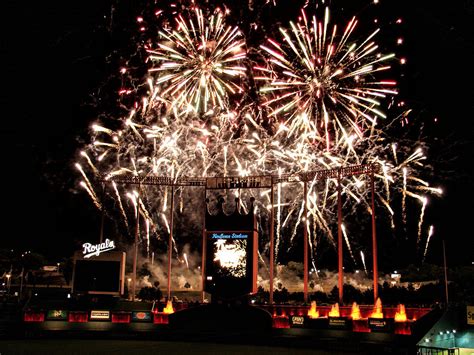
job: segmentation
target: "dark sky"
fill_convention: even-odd
[[[68,256],[81,241],[97,238],[99,219],[85,193],[76,193],[77,177],[73,167],[74,159],[81,141],[87,138],[88,126],[95,117],[91,96],[117,68],[109,60],[118,48],[130,45],[119,29],[110,26],[111,4],[120,3],[121,14],[129,16],[131,24],[138,13],[138,6],[132,6],[133,1],[16,1],[8,0],[2,3],[1,19],[2,93],[0,98],[2,106],[0,133],[3,198],[1,239],[0,246],[38,250],[53,257]],[[401,81],[401,94],[414,109],[416,116],[426,121],[425,133],[431,135],[434,145],[428,156],[439,164],[440,174],[432,179],[446,188],[446,195],[440,200],[431,202],[426,222],[435,224],[436,231],[428,260],[440,263],[440,240],[446,239],[449,260],[456,263],[469,263],[474,260],[472,253],[474,249],[472,226],[474,193],[472,160],[474,155],[474,118],[472,82],[474,5],[472,0],[455,0],[448,3],[422,0],[410,1],[379,0],[385,9],[382,17],[403,17],[403,46],[400,50],[408,59],[404,76]],[[354,5],[354,1],[333,1],[334,6]]]

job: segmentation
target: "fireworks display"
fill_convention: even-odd
[[[105,194],[94,178],[99,174],[110,179],[123,175],[141,177],[153,176],[170,177],[250,176],[296,174],[311,170],[330,169],[357,164],[376,164],[381,167],[375,175],[377,214],[383,215],[393,229],[407,226],[407,204],[417,205],[418,215],[416,236],[418,246],[424,226],[423,219],[429,195],[443,193],[423,178],[426,161],[424,145],[393,136],[393,132],[398,132],[409,111],[391,118],[383,112],[397,93],[395,80],[390,79],[390,62],[396,55],[381,53],[375,41],[380,34],[378,28],[367,36],[356,37],[357,18],[352,18],[343,30],[330,24],[329,9],[324,8],[321,20],[309,13],[317,10],[307,6],[297,21],[280,28],[274,37],[262,38],[261,45],[251,48],[261,60],[250,67],[245,34],[238,28],[226,24],[229,11],[220,10],[210,11],[194,6],[189,12],[175,13],[175,25],[166,25],[144,46],[148,55],[149,75],[144,81],[148,89],[147,94],[136,99],[127,116],[114,119],[113,123],[95,122],[92,126],[91,143],[82,150],[77,167],[82,179],[80,183],[98,209],[114,204],[108,212],[130,236],[139,213],[143,250],[149,254],[152,248],[151,239],[165,240],[170,232],[169,214],[171,191],[175,191],[175,210],[188,228],[172,244],[177,256],[182,254],[180,244],[186,236],[199,240],[202,217],[198,202],[202,199],[202,190],[159,186],[135,186],[105,182]],[[322,239],[335,246],[333,234],[336,229],[337,179],[321,180],[308,183],[307,213],[304,217],[302,183],[283,183],[275,185],[275,233],[276,259],[298,239],[304,223],[309,231],[312,261],[315,266]],[[370,185],[364,176],[350,176],[341,180],[344,215],[370,220]],[[258,219],[263,225],[271,208],[270,190],[235,190],[226,193],[241,197],[255,196]],[[345,222],[344,234],[346,245],[355,264],[365,267],[365,261],[358,257],[366,248]],[[238,99],[251,89],[256,86],[259,98],[250,103]],[[263,240],[268,242],[268,231],[262,228]],[[246,198],[241,198],[239,203],[246,209]]]
[[[215,241],[214,249],[214,262],[218,263],[217,273],[227,274],[234,277],[244,277],[246,272],[246,260],[247,254],[246,250],[247,244],[247,240],[228,240],[222,239]]]

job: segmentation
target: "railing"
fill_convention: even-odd
[[[167,186],[176,186],[205,187],[208,189],[224,189],[247,188],[269,188],[274,184],[286,182],[307,182],[317,180],[336,179],[349,176],[375,173],[380,170],[378,164],[361,164],[329,169],[324,169],[291,174],[248,176],[228,176],[206,177],[173,177],[149,175],[145,176],[129,175],[117,175],[105,174],[97,176],[97,179],[102,182],[112,182],[124,184]]]
[[[458,348],[442,348],[438,347],[422,346],[417,346],[417,355],[459,355],[460,353],[460,349]]]

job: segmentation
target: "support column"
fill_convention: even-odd
[[[271,191],[270,202],[271,206],[270,215],[270,267],[269,265],[270,271],[270,275],[269,296],[269,303],[273,305],[273,294],[274,272],[274,196],[273,183],[273,179],[272,177]]]
[[[137,267],[138,249],[140,222],[140,186],[139,188],[139,193],[137,197],[136,223],[135,229],[134,248],[133,263],[132,284],[132,298],[131,296],[132,301],[135,301],[136,289],[136,281]]]
[[[373,277],[374,299],[374,305],[378,297],[378,270],[377,245],[376,230],[375,207],[375,199],[374,176],[374,172],[372,168],[370,175],[371,183],[371,204],[372,216],[371,220],[372,224],[372,245],[373,251],[372,249],[373,259]]]
[[[445,242],[444,237],[442,241],[443,253],[443,261],[445,288],[446,310],[448,308],[449,302],[448,283],[447,265],[445,247]]]
[[[104,230],[105,214],[105,208],[104,204],[105,196],[105,184],[103,181],[102,185],[101,200],[101,221],[100,228],[99,243],[102,243],[103,241]]]
[[[303,219],[304,225],[303,223],[304,231],[304,302],[307,303],[308,301],[308,244],[307,217],[307,181],[304,181],[304,215]]]
[[[206,256],[207,241],[206,238],[206,223],[207,201],[206,202],[207,195],[207,188],[205,188],[204,191],[204,198],[203,200],[205,205],[203,211],[203,220],[202,241],[202,252],[201,273],[202,283],[201,302],[204,303],[205,297],[205,282],[206,282],[205,278]]]
[[[337,183],[337,195],[338,217],[338,282],[339,304],[342,305],[343,303],[343,280],[344,276],[343,271],[343,253],[342,230],[342,199],[341,195],[342,193],[341,176],[339,171]]]
[[[168,300],[171,300],[171,273],[172,251],[173,232],[174,222],[174,185],[172,185],[171,188],[171,199],[170,220],[170,231],[169,235],[168,256]]]

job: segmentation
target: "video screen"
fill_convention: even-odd
[[[74,288],[75,292],[120,292],[120,271],[121,263],[118,261],[102,261],[80,260],[76,261],[74,280]]]
[[[247,246],[247,239],[220,239],[214,241],[214,263],[216,264],[215,273],[220,276],[226,277],[230,276],[235,277],[245,277],[246,273],[246,262],[247,254],[246,250]]]

